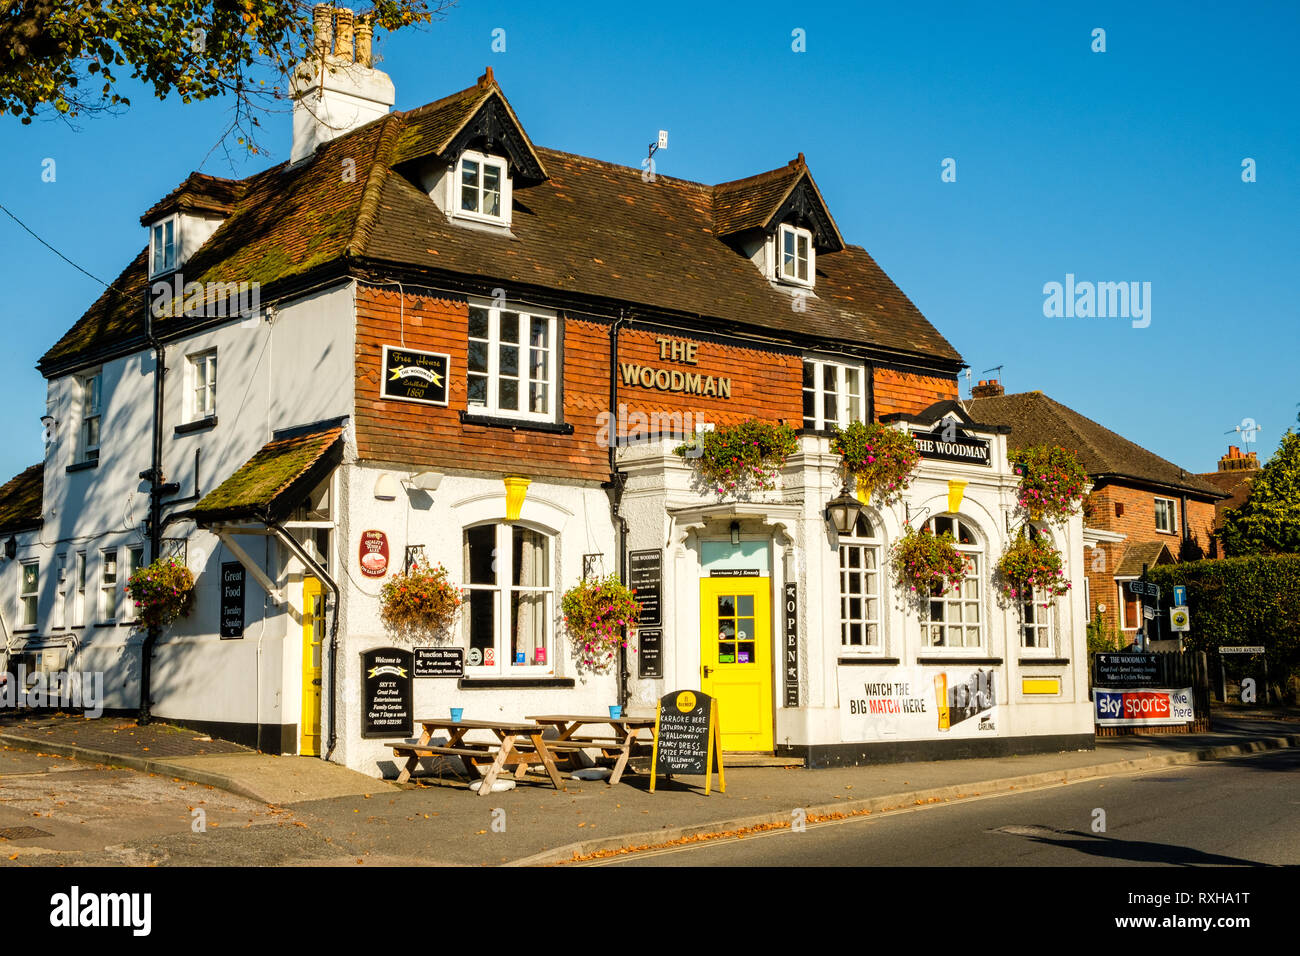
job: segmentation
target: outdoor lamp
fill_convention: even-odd
[[[840,494],[829,502],[826,508],[826,515],[840,535],[847,535],[852,532],[862,511],[863,507],[856,497],[849,493],[847,487],[842,489]]]

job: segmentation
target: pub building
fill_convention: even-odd
[[[659,696],[683,688],[717,697],[724,751],[802,756],[809,765],[1088,748],[1094,739],[1086,683],[1080,518],[1041,528],[1061,549],[1074,590],[1048,607],[1002,607],[991,585],[991,567],[1019,529],[1005,429],[975,422],[956,400],[961,357],[862,248],[845,242],[802,154],[783,167],[711,186],[534,145],[492,74],[434,103],[397,113],[392,82],[371,63],[369,22],[342,8],[316,7],[318,51],[297,91],[290,160],[241,181],[194,173],[141,216],[149,243],[38,364],[48,381],[46,458],[0,494],[6,632],[11,658],[38,668],[104,671],[108,710],[151,714],[277,753],[318,755],[379,776],[396,770],[385,742],[410,733],[412,716],[519,719],[537,713],[652,713]],[[672,450],[695,433],[753,418],[796,426],[799,442],[772,490],[738,498],[701,485],[692,462]],[[585,671],[565,632],[559,600],[582,577],[614,573],[635,586],[645,609],[622,674]],[[864,506],[846,494],[828,431],[853,420],[886,421],[916,434],[924,459],[899,505]],[[380,622],[380,587],[415,558],[444,566],[465,597],[451,635],[410,653]],[[916,606],[898,593],[887,554],[907,523],[953,533],[969,565],[965,587]],[[196,575],[191,612],[157,634],[138,626],[120,585],[158,553],[179,556]]]

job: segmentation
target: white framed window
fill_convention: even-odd
[[[80,424],[78,437],[77,462],[81,463],[99,461],[102,413],[102,370],[78,379],[79,390]]]
[[[176,216],[172,216],[153,224],[150,231],[150,277],[172,271],[176,268],[178,240],[178,220]]]
[[[74,583],[72,599],[72,613],[69,627],[81,627],[85,625],[86,601],[88,570],[87,552],[79,551],[75,555]]]
[[[188,356],[188,368],[190,380],[190,402],[188,412],[188,421],[199,421],[216,416],[216,406],[215,402],[217,366],[217,353],[215,349]]]
[[[1129,592],[1127,584],[1136,578],[1117,579],[1119,616],[1121,629],[1128,631],[1138,631],[1143,624],[1142,615],[1143,606],[1140,596]]]
[[[116,621],[118,605],[118,553],[116,548],[100,551],[100,583],[98,613],[98,620],[105,623]]]
[[[966,519],[951,515],[941,515],[930,519],[928,525],[932,533],[938,535],[948,532],[952,534],[956,548],[965,560],[965,577],[960,585],[948,588],[942,595],[931,595],[926,603],[923,644],[928,648],[980,648],[983,643],[983,615],[982,610],[984,557],[982,544],[973,527]]]
[[[557,343],[556,316],[472,305],[469,309],[467,373],[467,396],[469,411],[511,418],[554,421],[556,414]]]
[[[61,552],[56,557],[56,594],[51,619],[51,629],[59,630],[65,627],[68,614],[68,598],[69,580],[68,557],[67,552]]]
[[[865,370],[863,366],[817,358],[805,358],[803,365],[803,423],[805,428],[821,430],[847,426],[851,421],[863,421],[865,412],[864,393]]]
[[[37,628],[38,615],[39,563],[35,561],[21,562],[21,573],[19,586],[20,624],[22,628]]]
[[[448,208],[455,217],[509,226],[511,205],[511,186],[506,159],[468,150],[461,155],[449,180]]]
[[[554,594],[551,536],[515,522],[472,526],[463,531],[464,588],[465,596],[462,624],[467,654],[466,675],[526,676],[554,672],[553,643]]]
[[[779,229],[777,237],[777,278],[783,281],[809,286],[814,285],[815,265],[815,252],[813,248],[811,232],[807,229],[783,224]]]
[[[127,555],[127,563],[123,580],[122,620],[128,622],[135,622],[139,614],[134,603],[126,593],[125,588],[126,583],[135,572],[142,566],[143,558],[143,547],[138,545],[129,547]]]
[[[1057,600],[1056,595],[1050,595],[1045,602],[1037,589],[1030,588],[1020,595],[1020,647],[1025,650],[1050,650],[1052,646],[1052,636]],[[1050,542],[1050,535],[1045,531],[1029,524],[1024,533],[1033,538],[1040,538]]]
[[[1177,516],[1175,500],[1161,497],[1154,497],[1155,527],[1156,531],[1173,534],[1177,532]]]
[[[877,530],[865,514],[860,514],[852,534],[839,537],[841,632],[841,650],[847,653],[883,651],[881,626],[882,614],[880,559],[882,543]]]

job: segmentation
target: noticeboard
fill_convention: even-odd
[[[377,648],[362,653],[362,737],[367,738],[396,735],[404,738],[411,736],[413,725],[412,689],[412,652],[399,648]]]
[[[634,550],[629,553],[629,585],[641,607],[638,624],[642,626],[657,626],[661,624],[662,551],[655,549],[649,550]]]
[[[721,755],[717,701],[699,691],[682,690],[669,693],[659,700],[656,718],[654,749],[651,771],[650,791],[654,793],[657,776],[690,775],[705,775],[705,794],[710,793],[713,770],[716,762],[720,791],[726,792]]]
[[[464,676],[464,648],[416,647],[414,651],[413,676],[419,678],[452,677],[457,678]]]
[[[243,638],[245,627],[245,570],[240,562],[225,562],[220,565],[221,576],[220,623],[220,639]]]
[[[639,628],[637,634],[638,679],[663,679],[663,628]]]

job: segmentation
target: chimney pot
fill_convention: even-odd
[[[333,41],[333,7],[328,4],[317,4],[313,9],[313,26],[316,55],[325,55],[331,52]]]
[[[366,68],[371,68],[373,64],[372,42],[373,34],[373,23],[370,15],[366,14],[357,18],[356,22],[355,45],[355,59],[357,64]]]
[[[351,64],[353,60],[353,37],[354,15],[353,10],[343,7],[335,9],[334,55],[346,64]]]
[[[998,380],[981,380],[979,384],[972,389],[972,398],[979,398],[998,397],[1005,394],[1004,388],[999,384]]]

